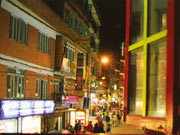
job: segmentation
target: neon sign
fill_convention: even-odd
[[[77,104],[78,102],[78,96],[66,96],[64,100],[64,103],[67,104]]]
[[[55,103],[54,100],[1,100],[1,114],[0,118],[2,119],[13,118],[27,116],[32,115],[36,115],[52,113],[54,112]]]

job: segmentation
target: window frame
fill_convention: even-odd
[[[50,41],[50,37],[49,37],[41,32],[39,31],[38,47],[38,50],[49,55],[50,55],[50,51],[51,53],[50,48],[51,48],[50,45],[51,47]]]
[[[70,45],[65,41],[64,40],[64,44],[62,45],[64,45],[64,49],[67,49],[63,51],[65,52],[64,57],[65,58],[67,58],[70,62],[74,63],[75,61],[75,48]]]
[[[48,80],[37,78],[36,81],[36,94],[35,94],[37,99],[48,99]]]
[[[25,76],[21,74],[7,73],[7,91],[6,95],[7,99],[24,99],[25,97]],[[19,90],[19,84],[23,85],[22,86]],[[19,98],[17,94],[17,93],[19,93]],[[9,77],[9,81],[8,83],[8,79]],[[20,96],[23,95],[23,97]]]
[[[147,32],[148,26],[148,0],[144,0],[144,23],[143,25],[144,29],[143,34],[143,38],[142,40],[137,42],[133,44],[129,44],[128,47],[128,53],[129,53],[134,50],[138,48],[142,47],[144,48],[144,52],[143,65],[144,63],[143,72],[143,94],[142,92],[143,98],[143,106],[142,110],[143,110],[141,115],[143,116],[147,116],[147,91],[148,93],[147,86],[147,70],[148,66],[147,68],[148,60],[148,46],[153,42],[160,40],[164,38],[166,38],[167,41],[167,28],[164,30],[155,34],[153,34],[149,36],[148,35],[148,30]],[[127,36],[130,37],[130,35]],[[167,74],[166,75],[167,77]]]
[[[21,19],[22,18],[18,18],[16,17],[11,15],[10,18],[10,25],[9,38],[10,38],[17,41],[17,42],[21,43],[25,45],[27,45],[28,41],[27,42],[28,38],[28,24]]]

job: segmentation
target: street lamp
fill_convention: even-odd
[[[104,64],[109,62],[109,59],[107,57],[103,57],[101,60],[102,64],[103,62]]]
[[[104,56],[101,58],[101,63],[103,63],[101,64],[102,65],[102,64],[111,64],[107,66],[110,68],[109,70],[110,71],[109,74],[110,76],[108,77],[110,82],[110,86],[111,86],[111,65],[112,63],[109,63],[109,61],[111,62],[110,60],[111,60],[111,56],[109,60],[109,57],[106,56]],[[107,112],[109,112],[109,101],[108,101],[109,100],[109,96],[107,96]],[[107,85],[107,82],[106,83],[107,86],[104,87],[108,88],[106,93],[107,93],[107,95],[109,95],[109,88],[107,87],[108,85]],[[105,76],[102,77],[102,80],[105,80],[106,79]],[[110,67],[109,66],[110,66]],[[101,69],[102,70],[102,69]],[[110,88],[111,89],[111,88]]]

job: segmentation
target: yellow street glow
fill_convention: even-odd
[[[105,63],[109,62],[108,61],[108,59],[109,58],[106,57],[102,58],[102,62]]]

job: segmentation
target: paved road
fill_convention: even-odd
[[[128,125],[124,123],[119,123],[121,124],[117,127],[112,127],[111,134],[127,134],[125,135],[129,134],[142,135],[144,134],[144,132],[141,128],[133,126]]]

